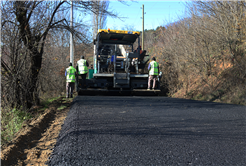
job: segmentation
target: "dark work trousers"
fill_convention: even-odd
[[[68,98],[69,97],[73,97],[73,92],[75,83],[73,82],[67,82],[66,85],[66,94],[67,92],[66,97]]]
[[[85,89],[86,87],[86,79],[87,73],[85,74],[79,74],[79,79],[82,79],[82,87],[81,85],[82,89]]]
[[[149,76],[148,85],[148,89],[152,88],[151,87],[151,81],[153,81],[153,87],[152,85],[153,88],[151,89],[154,89],[156,85],[157,75],[151,75]]]

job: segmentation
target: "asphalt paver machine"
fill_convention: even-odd
[[[147,55],[145,50],[141,50],[140,41],[140,32],[135,31],[113,30],[99,29],[97,35],[96,39],[94,41],[93,69],[89,69],[90,71],[93,70],[93,77],[86,80],[86,87],[84,90],[81,85],[82,81],[77,79],[77,90],[79,95],[106,92],[131,93],[158,94],[160,90],[159,82],[157,80],[157,87],[153,90],[147,90],[148,86],[148,70],[146,73],[146,66],[149,60],[149,56]],[[136,47],[134,51],[134,49],[134,42]]]

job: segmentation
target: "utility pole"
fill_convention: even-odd
[[[144,50],[144,3],[142,6],[142,50]]]
[[[70,61],[74,67],[74,59],[73,44],[73,35],[71,31],[70,34]],[[72,30],[73,26],[73,1],[71,0],[71,4],[70,15],[70,27]]]

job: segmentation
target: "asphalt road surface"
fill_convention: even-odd
[[[199,101],[162,97],[145,97],[123,96],[76,96],[62,128],[52,155],[47,164],[51,166],[61,166],[66,165],[70,166],[91,165],[93,166],[100,165],[104,166],[129,165],[137,166],[142,165],[209,165],[224,166],[237,165],[241,166],[246,165],[246,107],[234,105]]]

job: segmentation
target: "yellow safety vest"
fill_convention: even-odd
[[[76,69],[71,66],[67,68],[66,71],[67,73],[66,78],[66,82],[75,82],[75,75]]]
[[[88,73],[88,69],[86,65],[86,60],[84,59],[79,59],[81,60],[77,61],[78,69],[78,73],[80,74],[84,74]]]
[[[151,68],[149,72],[149,75],[158,75],[158,63],[156,61],[152,61],[151,63],[150,61],[150,66]]]

